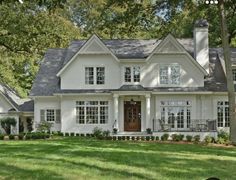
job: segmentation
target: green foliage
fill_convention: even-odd
[[[159,141],[159,136],[154,137],[157,138],[154,140]]]
[[[212,138],[211,136],[207,136],[204,138],[204,142],[207,144],[211,143],[213,139]]]
[[[186,138],[187,142],[191,142],[193,138],[191,135],[187,135]]]
[[[93,133],[94,137],[99,138],[103,136],[102,134],[103,132],[101,128],[97,127],[96,126],[93,130]]]
[[[37,131],[42,132],[50,132],[51,126],[52,128],[52,123],[50,122],[44,121],[42,121],[38,124]]]
[[[199,143],[200,141],[200,135],[195,135],[193,138],[194,143]]]
[[[15,135],[11,134],[10,133],[9,138],[10,140],[14,140]]]
[[[0,4],[0,76],[0,80],[13,88],[22,96],[26,96],[30,89],[31,89],[32,83],[39,68],[40,62],[45,52],[49,48],[55,48],[66,47],[71,40],[80,37],[80,31],[66,18],[58,10],[58,13],[51,13],[53,8],[57,8],[59,5],[53,0],[50,3],[48,0],[43,3],[38,2],[32,1],[26,1],[22,4],[9,2],[5,1]],[[54,6],[52,3],[54,1]]]
[[[169,137],[169,134],[163,134],[161,137],[162,142],[163,141],[167,141]]]
[[[229,144],[229,133],[226,132],[222,130],[218,132],[218,136],[217,143],[220,144]]]
[[[5,118],[1,118],[0,121],[1,127],[5,130],[6,134],[10,134],[11,132],[11,126],[15,126],[16,124],[17,123],[15,118],[7,117]]]
[[[180,134],[172,134],[171,136],[173,141],[182,141],[184,137],[184,135]]]
[[[103,137],[109,137],[110,135],[110,131],[108,130],[106,130],[102,132]]]
[[[4,135],[2,134],[0,134],[0,140],[3,140],[4,139]]]

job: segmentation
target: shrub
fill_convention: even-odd
[[[186,138],[187,142],[191,142],[193,138],[191,135],[187,135]]]
[[[67,132],[66,131],[65,136],[69,136],[69,133]]]
[[[139,135],[138,137],[137,135],[136,140],[139,141],[140,139]]]
[[[50,122],[45,121],[41,121],[37,126],[38,126],[37,129],[37,131],[42,132],[46,133],[44,132],[50,132],[51,126],[52,128],[52,123]]]
[[[14,140],[14,136],[16,135],[10,134],[9,137],[10,140]]]
[[[151,128],[147,128],[146,130],[147,134],[152,134],[152,132]]]
[[[229,141],[229,133],[226,132],[222,130],[219,132],[218,133],[218,138],[217,143],[222,144],[227,143],[228,145]]]
[[[173,141],[180,141],[178,139],[178,135],[176,134],[172,134],[171,137]]]
[[[70,133],[70,136],[75,136],[75,133],[71,132],[73,133]]]
[[[156,136],[155,139],[157,141],[159,141],[159,136]]]
[[[200,135],[195,135],[193,138],[195,143],[199,143],[200,141]]]
[[[207,135],[204,139],[204,141],[207,145],[208,144],[212,142],[212,137],[208,136]]]
[[[28,140],[32,138],[32,134],[31,133],[27,133],[25,136],[25,139]]]
[[[19,139],[19,140],[23,140],[24,134],[20,134],[18,135]]]
[[[124,136],[122,136],[122,140],[125,140],[127,138]]]
[[[169,137],[169,134],[163,134],[161,137],[162,142],[163,141],[167,141]]]
[[[145,137],[143,136],[141,136],[141,140],[144,141],[145,141]]]
[[[133,136],[131,137],[133,141],[135,140],[135,136]]]
[[[122,140],[122,137],[120,136],[118,136],[118,140]]]
[[[101,128],[95,127],[93,130],[94,137],[99,138],[103,137],[102,136],[102,134],[103,132]]]
[[[182,140],[183,142],[184,136],[183,134],[179,134],[179,138],[181,142]]]
[[[5,131],[5,132],[8,136],[11,132],[11,126],[15,126],[16,124],[17,123],[15,118],[7,117],[5,118],[1,118],[0,121],[1,126]]]
[[[151,137],[150,136],[146,136],[146,141],[150,141]]]
[[[155,140],[155,136],[151,136],[151,140],[154,141]]]
[[[102,136],[105,137],[109,137],[110,135],[110,131],[108,130],[106,130],[102,132]]]
[[[0,140],[3,140],[4,139],[4,135],[2,134],[0,134]]]

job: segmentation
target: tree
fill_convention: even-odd
[[[5,133],[9,135],[11,132],[11,126],[16,126],[16,122],[17,123],[15,119],[16,118],[7,117],[5,118],[0,119],[0,123],[2,128],[4,129]]]
[[[226,14],[225,7],[225,0],[220,0],[219,3],[219,7],[218,5],[220,15],[221,25],[221,34],[223,51],[226,69],[226,74],[228,94],[229,108],[230,129],[230,140],[234,143],[236,143],[236,116],[235,107],[236,109],[235,102],[235,92],[232,74],[232,70],[231,55],[229,44],[229,38],[227,25],[226,21],[226,17],[225,12]]]
[[[45,52],[49,48],[60,48],[68,46],[68,44],[72,39],[76,39],[80,37],[80,31],[72,22],[62,15],[61,9],[58,9],[56,5],[51,7],[49,1],[44,1],[40,3],[36,1],[26,1],[22,4],[17,1],[2,1],[0,4],[0,73],[0,81],[6,83],[18,92],[22,96],[26,96],[30,89],[31,89],[32,83],[38,70],[40,62]],[[55,8],[53,12],[52,7],[56,7]]]

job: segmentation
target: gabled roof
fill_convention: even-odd
[[[60,90],[59,83],[60,85],[60,80],[57,76],[57,73],[64,67],[86,42],[85,40],[78,40],[72,41],[67,49],[49,49],[46,53],[44,57],[39,71],[34,81],[30,96],[52,96],[56,93],[84,93],[85,91],[94,92],[96,90]],[[130,61],[140,59],[144,59],[148,57],[162,40],[150,39],[152,40],[145,40],[125,39],[123,40],[101,40],[117,58],[122,59],[129,59]],[[210,91],[226,91],[226,84],[225,75],[220,63],[219,56],[221,48],[209,48],[210,64],[210,72],[206,79],[204,88],[195,88],[190,90],[195,91],[199,91],[204,89]],[[176,39],[185,50],[193,57],[194,51],[194,44],[192,39]],[[174,88],[158,88],[157,89],[165,91],[172,91]],[[124,86],[119,90],[125,90],[130,89],[130,87]],[[236,52],[236,49],[232,49],[231,48],[232,52]],[[110,92],[107,89],[102,92]],[[186,91],[190,89],[188,87]]]
[[[7,85],[2,83],[0,83],[0,92],[6,100],[12,107],[9,111],[25,111],[29,112],[33,111],[33,101],[29,99],[24,99],[19,96],[14,90]]]
[[[83,44],[82,45],[78,51],[71,57],[71,59],[64,63],[64,65],[61,69],[57,74],[57,76],[60,76],[64,71],[76,58],[78,54],[109,54],[113,56],[116,61],[120,61],[118,59],[113,53],[103,42],[98,36],[94,34]],[[99,49],[91,48],[91,46],[95,44],[95,47]]]

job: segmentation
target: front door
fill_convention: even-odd
[[[124,131],[141,131],[141,102],[139,101],[125,101],[124,104]]]

